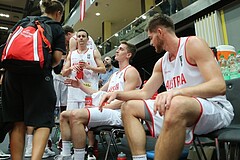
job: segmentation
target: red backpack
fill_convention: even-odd
[[[44,18],[46,17],[32,16],[28,16],[16,24],[14,31],[6,43],[5,47],[4,47],[1,59],[2,63],[2,67],[10,71],[23,74],[38,74],[42,72],[47,69],[51,69],[51,63],[52,55],[51,44],[53,39],[52,34],[51,27],[48,25],[51,23],[58,23],[60,26],[60,23]]]

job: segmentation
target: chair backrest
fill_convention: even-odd
[[[235,78],[237,79],[227,80],[226,83],[226,95],[228,100],[230,101],[233,106],[234,110],[234,118],[231,124],[240,124],[240,78]]]

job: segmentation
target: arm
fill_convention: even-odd
[[[52,67],[56,67],[60,62],[62,57],[62,52],[57,50],[56,49],[53,53]]]
[[[204,98],[207,98],[225,94],[226,90],[226,85],[219,67],[213,54],[207,43],[203,40],[197,37],[190,37],[186,46],[187,57],[190,63],[195,64],[197,65],[202,75],[205,80],[205,82],[196,86],[185,88],[179,90],[179,94],[186,96],[192,96]]]
[[[104,65],[102,60],[101,59],[101,55],[99,51],[98,50],[94,50],[94,58],[97,65],[97,67],[92,67],[94,66],[88,65],[86,63],[85,68],[91,70],[96,73],[106,73],[106,69]]]
[[[69,41],[69,50],[70,52],[76,50],[77,48],[77,40],[73,37],[71,37]]]
[[[67,57],[65,65],[64,65],[62,70],[61,73],[63,76],[69,76],[71,73],[73,69],[72,70],[71,63],[71,52],[70,52]]]
[[[98,91],[86,86],[81,82],[83,80],[75,79],[67,79],[63,82],[67,85],[69,85],[76,88],[79,88],[84,92],[91,95],[92,94]]]

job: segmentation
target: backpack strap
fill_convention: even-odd
[[[51,46],[51,44],[45,36],[44,34],[44,30],[41,26],[39,21],[37,20],[36,19],[35,23],[37,27],[44,42],[47,46],[49,49],[49,53],[53,52],[52,51]]]

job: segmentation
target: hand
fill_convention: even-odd
[[[86,68],[86,64],[88,64],[84,61],[80,61],[78,64],[79,67],[83,69],[84,68]]]
[[[157,111],[158,111],[161,116],[165,115],[165,113],[170,107],[172,98],[175,96],[180,94],[180,92],[176,89],[177,90],[166,91],[158,94],[155,101],[154,106],[154,112],[156,115]]]
[[[66,79],[64,82],[64,84],[77,88],[80,88],[81,84],[80,80],[76,79]]]
[[[99,109],[101,112],[103,108],[103,107],[108,104],[115,99],[116,99],[117,95],[117,91],[113,92],[106,93],[105,96],[104,94],[100,102]]]
[[[102,113],[103,108],[105,108],[108,104],[106,101],[101,104],[100,102],[99,109]]]

